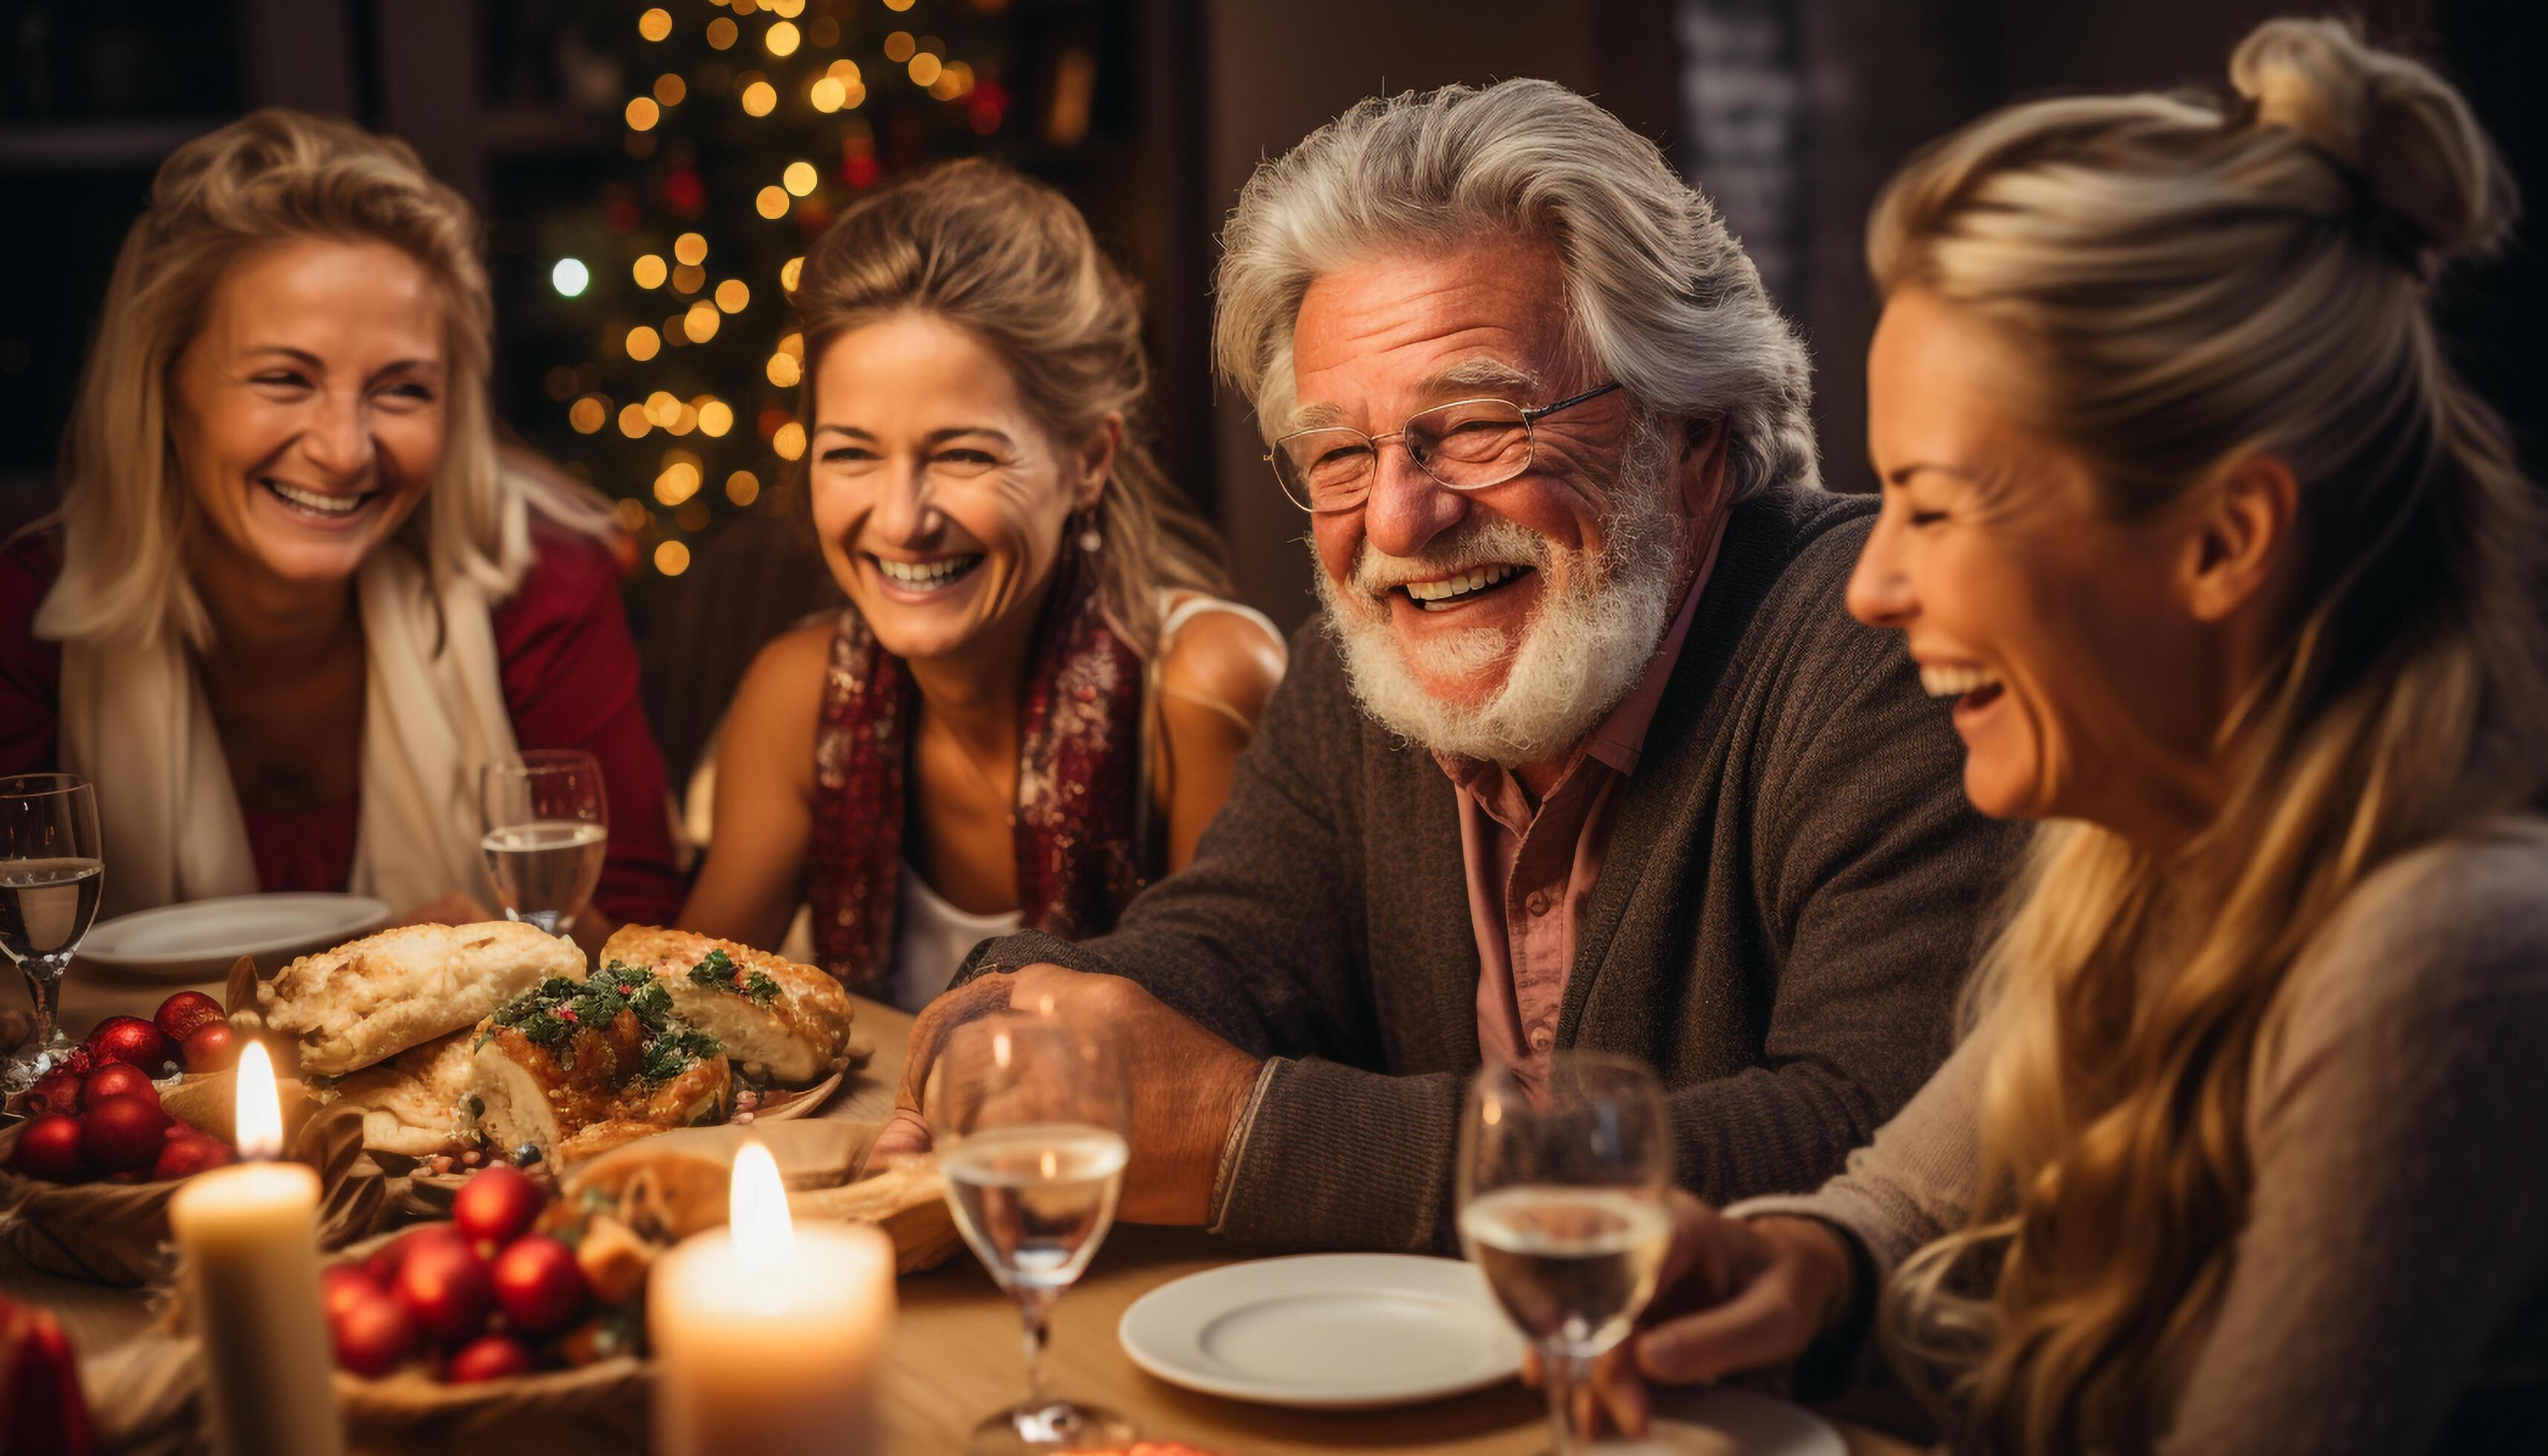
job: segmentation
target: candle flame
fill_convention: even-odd
[[[794,1236],[784,1189],[771,1151],[757,1138],[744,1144],[735,1157],[730,1186],[729,1223],[736,1259],[747,1271],[774,1276],[783,1273],[793,1258]]]
[[[270,1159],[280,1155],[283,1143],[279,1098],[269,1053],[260,1042],[248,1039],[242,1051],[235,1072],[234,1134],[239,1155],[248,1159]]]

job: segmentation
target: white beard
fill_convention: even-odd
[[[1660,644],[1678,605],[1674,590],[1688,550],[1685,522],[1674,504],[1669,434],[1640,413],[1627,438],[1598,552],[1563,549],[1513,520],[1483,511],[1412,559],[1390,559],[1386,569],[1367,541],[1356,559],[1351,593],[1338,590],[1323,567],[1313,571],[1327,629],[1341,647],[1357,702],[1386,729],[1436,754],[1511,766],[1554,761],[1575,747],[1634,686]],[[1540,572],[1544,595],[1518,631],[1482,627],[1449,635],[1428,647],[1435,678],[1466,679],[1509,659],[1503,683],[1482,703],[1443,699],[1427,689],[1405,658],[1383,592],[1392,583],[1442,577],[1497,562],[1526,564]],[[1559,565],[1568,587],[1561,595],[1547,590]]]

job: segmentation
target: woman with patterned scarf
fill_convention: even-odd
[[[795,295],[804,343],[805,493],[825,559],[851,600],[836,616],[794,629],[764,650],[746,675],[719,740],[714,834],[681,925],[749,944],[776,946],[800,902],[810,907],[816,957],[852,990],[915,1009],[940,992],[974,943],[1030,925],[1073,939],[1105,932],[1142,884],[1183,864],[1227,793],[1234,765],[1284,668],[1283,640],[1264,619],[1214,594],[1227,589],[1212,533],[1161,476],[1134,428],[1147,390],[1136,290],[1106,260],[1076,209],[1052,190],[988,162],[959,162],[931,169],[864,200],[839,219],[805,260]]]

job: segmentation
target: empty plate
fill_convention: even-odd
[[[1213,1268],[1163,1285],[1132,1304],[1119,1322],[1119,1339],[1133,1363],[1164,1381],[1208,1394],[1267,1404],[1325,1410],[1364,1410],[1428,1401],[1494,1386],[1517,1375],[1524,1349],[1473,1265],[1463,1261],[1407,1255],[1337,1254],[1273,1258]]]
[[[1790,1403],[1741,1388],[1653,1390],[1656,1413],[1649,1439],[1637,1442],[1614,1436],[1596,1445],[1603,1456],[1847,1456],[1848,1444],[1836,1428],[1812,1412]]]
[[[79,959],[122,971],[172,980],[198,981],[222,978],[239,956],[255,956],[261,972],[269,972],[295,956],[330,948],[380,927],[390,915],[386,903],[372,897],[333,893],[296,892],[247,895],[201,900],[130,913],[93,926],[77,952]]]

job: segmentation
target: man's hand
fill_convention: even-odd
[[[1121,1063],[1131,1112],[1131,1152],[1120,1216],[1129,1222],[1188,1226],[1205,1224],[1221,1151],[1259,1073],[1261,1063],[1159,1002],[1134,981],[1036,963],[1013,972],[986,975],[930,1003],[913,1026],[894,1115],[875,1142],[869,1164],[930,1147],[933,1136],[925,1114],[930,1073],[952,1031],[967,1022],[1006,1011],[1052,1016],[1108,1042]]]
[[[1643,1436],[1652,1411],[1645,1382],[1676,1385],[1713,1382],[1731,1374],[1792,1363],[1849,1309],[1855,1265],[1838,1232],[1820,1222],[1795,1217],[1728,1220],[1696,1199],[1678,1191],[1669,1194],[1675,1230],[1647,1324],[1593,1363],[1590,1378],[1571,1393],[1580,1429],[1594,1434],[1603,1419],[1632,1436]],[[1542,1376],[1534,1359],[1524,1373],[1535,1385]]]

